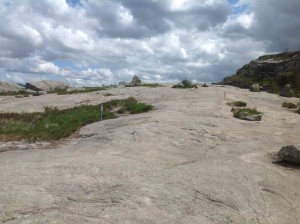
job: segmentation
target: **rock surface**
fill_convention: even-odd
[[[17,84],[4,81],[0,81],[0,93],[13,92],[17,92],[25,89],[24,88],[24,87],[21,86]]]
[[[47,91],[63,90],[68,88],[69,86],[69,85],[63,82],[53,81],[47,80],[43,80],[45,81],[27,82],[26,85],[26,89],[30,89],[36,91]]]
[[[292,88],[291,90],[291,86],[288,84],[287,84],[281,89],[280,94],[280,96],[287,97],[293,97],[294,94]]]
[[[292,163],[295,164],[299,164],[300,166],[300,145],[291,145],[283,147],[282,147],[278,153],[279,154],[277,154],[280,159],[286,162]]]
[[[43,223],[142,224],[155,223],[159,224],[174,223],[178,224],[211,223],[283,224],[300,223],[300,170],[289,168],[273,163],[268,154],[281,145],[298,144],[300,134],[300,120],[298,114],[282,109],[281,104],[285,99],[276,95],[264,93],[259,94],[229,86],[179,90],[165,87],[149,88],[125,88],[121,87],[101,92],[115,95],[106,97],[101,94],[90,93],[67,95],[50,94],[37,97],[28,97],[20,99],[9,96],[0,96],[0,110],[8,112],[43,111],[45,106],[64,108],[87,104],[98,104],[113,99],[119,99],[131,96],[155,106],[155,110],[144,114],[124,116],[87,125],[80,130],[80,137],[74,136],[58,142],[46,144],[39,142],[31,144],[20,142],[0,143],[0,223],[11,224],[24,223]],[[242,100],[264,112],[263,122],[246,122],[233,117],[226,102]],[[298,99],[290,98],[291,102],[297,103]]]

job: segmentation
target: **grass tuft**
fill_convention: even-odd
[[[282,107],[284,107],[290,109],[296,109],[297,107],[297,105],[293,103],[288,102],[284,102],[282,105]]]

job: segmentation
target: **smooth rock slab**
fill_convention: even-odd
[[[45,81],[27,82],[26,85],[26,89],[30,89],[36,91],[48,91],[63,90],[68,88],[69,86],[69,85],[63,82],[53,81],[47,80],[43,80]]]
[[[0,93],[9,92],[18,92],[24,89],[23,87],[17,84],[4,81],[0,81]]]
[[[299,164],[300,166],[300,145],[288,145],[290,146],[285,146],[281,148],[277,155],[280,159],[286,162],[292,163],[295,164]]]

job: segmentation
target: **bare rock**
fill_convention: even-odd
[[[27,82],[26,85],[26,89],[30,89],[36,91],[48,91],[63,90],[68,88],[69,86],[69,85],[63,82],[53,81],[47,80],[43,80],[45,81]]]
[[[13,92],[18,92],[24,89],[23,87],[17,84],[4,81],[0,81],[0,93]]]
[[[280,159],[286,162],[292,163],[295,164],[299,164],[300,166],[300,145],[288,145],[290,146],[285,146],[281,148],[277,155]]]

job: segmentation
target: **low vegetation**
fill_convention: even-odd
[[[0,92],[0,96],[29,96],[29,93],[23,90],[19,90],[21,91],[11,92]]]
[[[282,107],[284,107],[290,109],[296,109],[297,107],[297,105],[293,103],[288,102],[284,102],[282,105]]]
[[[258,109],[254,108],[240,108],[238,109],[233,109],[233,116],[237,118],[241,117],[240,116],[240,112],[242,112],[246,115],[244,116],[258,115],[263,113],[256,110]]]
[[[82,89],[78,88],[80,89],[69,90],[69,91],[66,89],[59,90],[48,92],[49,93],[57,93],[58,95],[62,95],[75,94],[86,93],[98,91],[107,90],[107,88],[105,87],[83,87]]]
[[[228,105],[232,107],[246,107],[247,105],[247,103],[243,101],[233,101],[235,102],[231,102],[225,103]]]
[[[83,126],[87,124],[99,121],[100,117],[99,105],[82,105],[82,106],[61,110],[60,110],[55,107],[45,107],[44,112],[28,113],[0,113],[0,141],[23,140],[31,141],[44,140],[57,140],[68,136],[77,131]],[[117,118],[119,113],[125,114],[123,113],[133,114],[145,112],[153,109],[153,106],[142,103],[138,103],[134,97],[128,97],[130,98],[119,100],[112,100],[104,103],[104,111],[102,116],[103,120]]]
[[[149,87],[153,88],[158,87],[163,87],[163,86],[157,83],[144,83],[142,84],[135,85],[127,84],[126,83],[125,87]]]

